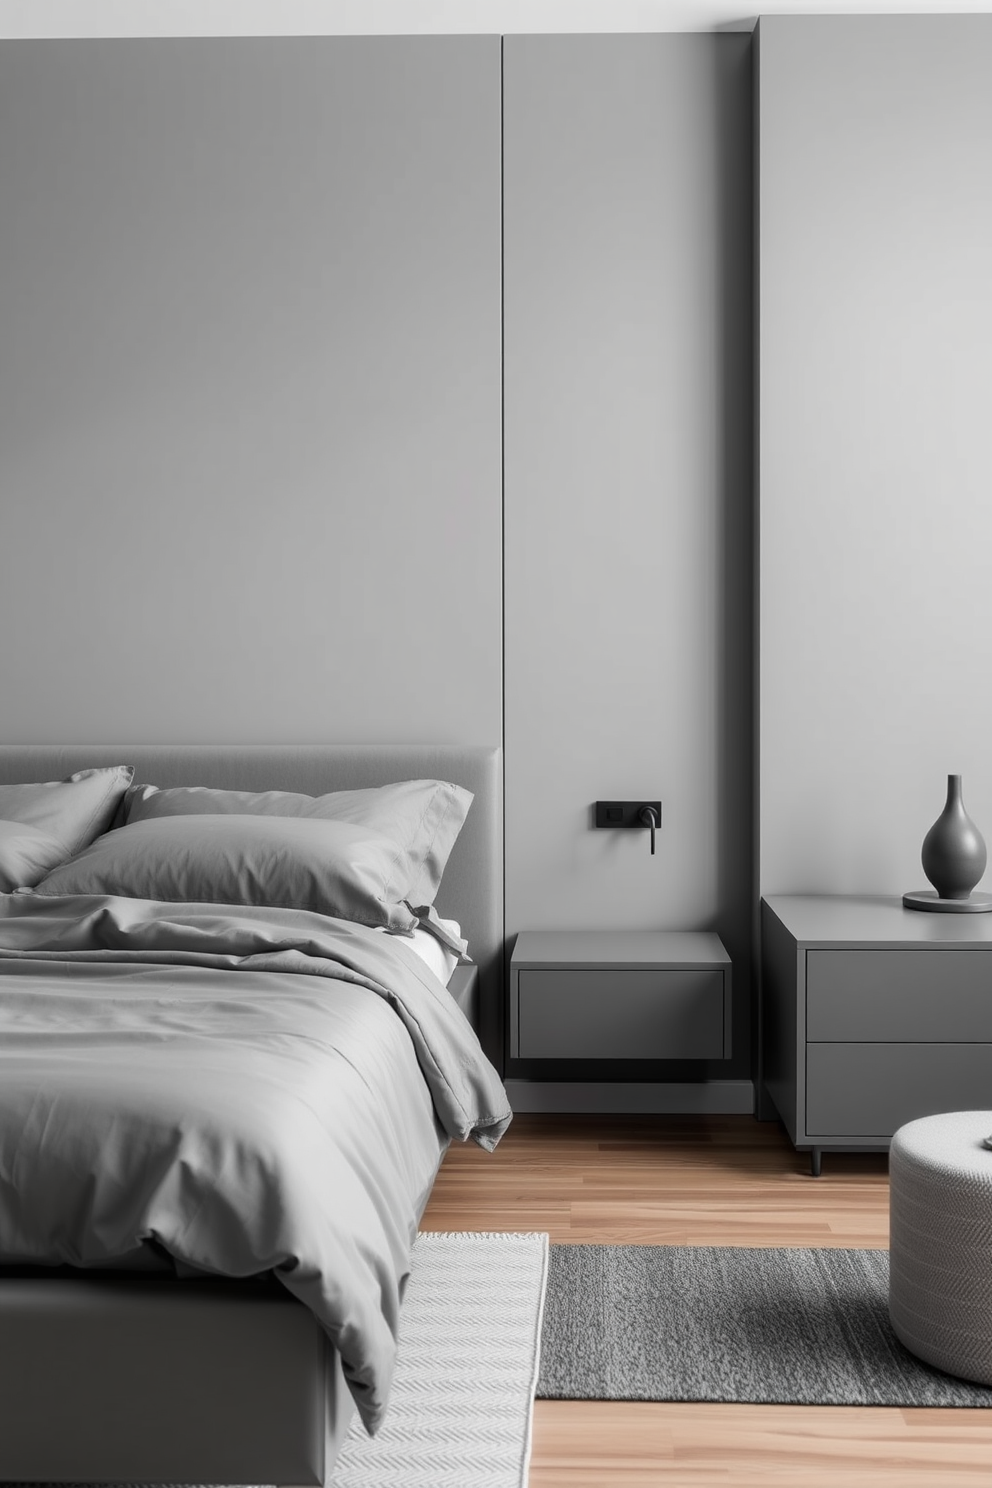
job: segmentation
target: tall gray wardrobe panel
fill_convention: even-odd
[[[464,36],[0,41],[0,331],[0,628],[22,642],[6,648],[0,671],[7,740],[49,740],[498,742],[501,724],[500,39]]]
[[[716,929],[734,959],[734,1059],[707,1067],[713,1079],[747,1077],[750,911],[751,75],[748,35],[508,36],[504,43],[504,199],[507,929]],[[645,791],[663,799],[663,825],[654,859],[643,834],[590,831],[593,801],[639,797]]]

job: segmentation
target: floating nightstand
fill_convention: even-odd
[[[727,1059],[731,1054],[731,961],[718,936],[704,932],[567,931],[527,932],[518,935],[510,965],[509,1060],[615,1060]]]

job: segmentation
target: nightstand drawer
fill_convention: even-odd
[[[920,948],[906,949],[815,949],[806,952],[806,1036],[809,1041],[864,1042],[992,1042],[992,957],[984,949]]]
[[[992,1044],[847,1044],[836,1043],[807,1045],[805,1132],[810,1139],[837,1137],[889,1138],[899,1126],[920,1116],[955,1110],[992,1108]]]
[[[519,969],[513,986],[515,1043],[511,1056],[523,1059],[617,1059],[724,1058],[729,1044],[729,1000],[724,973],[719,969],[629,969],[607,967],[584,969]]]

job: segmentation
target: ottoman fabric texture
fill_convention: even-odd
[[[992,1385],[992,1151],[983,1146],[983,1138],[992,1134],[992,1110],[941,1114],[912,1121],[895,1132],[890,1149],[890,1321],[900,1341],[918,1357],[952,1375]]]

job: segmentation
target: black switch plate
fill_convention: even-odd
[[[653,808],[656,814],[657,826],[661,825],[661,801],[641,798],[633,801],[596,801],[595,806],[595,827],[619,829],[631,828],[646,829],[646,825],[640,818],[640,812],[647,807]]]

